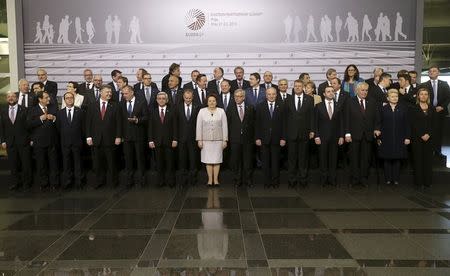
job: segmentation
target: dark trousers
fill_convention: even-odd
[[[287,144],[288,150],[288,161],[289,181],[292,183],[298,182],[303,183],[307,182],[307,177],[309,157],[308,151],[309,145],[309,140],[289,140]]]
[[[199,153],[196,141],[191,141],[187,142],[178,142],[178,159],[179,179],[183,185],[188,184],[195,185],[197,182],[197,176],[199,160]]]
[[[433,137],[432,141],[433,145],[433,151],[436,153],[441,153],[442,144],[443,132],[443,131],[445,120],[444,110],[439,113],[436,113],[436,115],[433,119],[433,130],[432,128]]]
[[[9,145],[8,143],[7,147],[8,161],[10,168],[12,179],[12,184],[19,186],[24,185],[28,187],[32,186],[31,150],[29,145],[13,145],[15,144]]]
[[[432,158],[433,150],[433,142],[429,140],[426,142],[419,140],[413,140],[411,144],[412,148],[413,157],[414,165],[414,181],[415,185],[420,186],[430,186],[432,182],[432,164],[433,156]]]
[[[360,183],[363,179],[367,180],[369,174],[369,170],[372,151],[372,141],[368,141],[364,138],[361,140],[353,140],[350,144],[349,148],[351,168],[352,182],[354,184]]]
[[[155,149],[156,168],[157,172],[157,186],[163,186],[167,184],[172,187],[175,183],[175,179],[173,167],[173,156],[174,152],[171,146],[167,145],[158,145]]]
[[[61,146],[62,153],[63,169],[63,182],[65,186],[71,185],[74,181],[76,186],[79,187],[83,186],[84,179],[84,175],[82,166],[81,155],[81,145],[79,146],[72,145],[72,146]]]
[[[136,172],[137,172],[138,184],[142,185],[144,183],[145,165],[145,141],[124,141],[123,146],[125,157],[125,171],[127,182],[129,186],[134,184],[134,178],[135,168],[137,169]]]
[[[332,184],[336,184],[336,172],[338,153],[338,139],[334,139],[327,141],[321,141],[321,145],[319,145],[319,163],[321,179],[321,184],[325,184],[328,183]]]
[[[97,179],[97,184],[101,185],[104,184],[107,179],[107,175],[110,179],[109,182],[111,182],[113,186],[117,186],[119,182],[118,179],[117,167],[116,156],[116,145],[109,146],[99,145],[92,148],[93,160],[93,166]]]
[[[401,160],[399,159],[385,159],[384,162],[384,173],[385,181],[388,182],[399,182],[400,176],[400,172]]]
[[[230,162],[231,168],[233,172],[233,177],[235,184],[240,185],[242,184],[251,185],[253,184],[253,155],[254,147],[253,143],[230,143]]]
[[[266,185],[279,185],[279,179],[280,171],[279,167],[280,149],[281,148],[279,144],[263,144],[261,147],[261,155],[262,167],[265,177]]]
[[[34,147],[34,152],[36,163],[36,168],[38,176],[38,180],[41,187],[47,187],[49,184],[54,187],[59,187],[59,177],[58,158],[56,146],[50,146],[48,147]]]

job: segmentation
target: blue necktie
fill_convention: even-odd
[[[130,118],[132,115],[132,101],[129,101],[128,104],[128,105],[127,111]]]
[[[273,107],[273,103],[270,103],[270,110],[269,108],[271,119],[273,116],[273,111],[274,111]]]

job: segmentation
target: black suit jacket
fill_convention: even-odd
[[[266,145],[273,144],[278,146],[281,140],[285,140],[283,125],[284,116],[283,113],[283,108],[279,104],[275,102],[274,109],[272,118],[270,115],[269,107],[267,101],[264,101],[257,105],[256,111],[255,132],[255,140],[261,139],[262,144]]]
[[[231,93],[235,93],[233,92],[239,88],[239,87],[237,79],[235,79],[230,82],[231,89],[230,90]],[[248,80],[243,80],[242,83],[242,88],[244,91],[251,86],[250,85],[250,84]]]
[[[94,146],[113,146],[115,142],[115,138],[122,138],[122,122],[121,117],[120,108],[119,104],[111,101],[108,102],[105,115],[102,121],[101,115],[100,102],[96,101],[89,106],[86,118],[86,137],[92,137]]]
[[[283,105],[287,102],[288,102],[291,97],[292,99],[292,95],[287,93],[286,91],[286,99],[283,101],[281,94],[282,93],[277,93],[277,97],[276,101],[280,104]]]
[[[314,98],[303,93],[303,99],[301,107],[298,112],[295,107],[295,102],[297,98],[294,94],[284,105],[284,131],[286,135],[287,140],[295,140],[299,139],[304,140],[309,140],[309,133],[313,131],[314,125]]]
[[[166,146],[171,147],[172,141],[178,141],[178,132],[176,118],[176,112],[173,111],[171,107],[167,106],[166,105],[166,109],[164,118],[164,122],[162,124],[160,117],[160,108],[153,109],[149,116],[148,131],[148,142],[154,142],[156,146]]]
[[[342,89],[339,93],[339,96],[337,100],[337,104],[339,109],[344,110],[348,107],[347,106],[348,102],[351,97],[350,96],[347,92],[343,92],[343,90]]]
[[[226,114],[227,114],[228,130],[229,143],[246,144],[253,144],[255,139],[255,110],[253,106],[245,104],[244,111],[244,117],[242,122],[240,119],[238,106],[234,101],[233,104],[228,107]]]
[[[207,85],[207,89],[210,91],[213,91],[217,93],[218,95],[220,90],[220,87],[217,86],[217,80],[213,79],[214,80],[209,81]],[[224,79],[222,79],[228,81],[230,84],[230,80]],[[230,91],[231,93],[231,90]]]
[[[197,116],[200,109],[199,105],[191,104],[191,116],[188,121],[185,113],[185,107],[184,102],[176,106],[176,120],[177,126],[176,126],[178,134],[178,141],[183,143],[195,141],[196,133],[196,126]]]
[[[224,107],[223,95],[222,93],[218,95],[218,99],[217,106],[224,109],[224,111],[226,112],[228,110],[225,110]],[[230,91],[227,95],[228,104],[227,105],[227,109],[233,104],[235,103],[233,95],[232,95]]]
[[[315,106],[315,111],[314,122],[315,120],[314,129],[315,137],[319,137],[323,143],[328,141],[333,142],[337,139],[344,136],[344,117],[345,113],[343,111],[335,101],[333,101],[333,114],[331,120],[328,114],[328,101],[323,101]]]
[[[28,110],[24,107],[17,105],[18,108],[16,112],[16,116],[15,120],[13,124],[9,118],[9,105],[1,108],[0,115],[0,143],[4,143],[4,141],[7,145],[13,145],[22,146],[29,145],[30,139],[27,122],[27,114]]]
[[[383,103],[387,103],[387,93],[384,93],[382,89],[377,85],[375,86],[369,87],[369,89],[367,98],[374,100],[381,106]],[[389,88],[386,88],[386,92],[388,89]]]
[[[49,93],[51,99],[51,103],[56,106],[57,106],[58,102],[57,103],[57,98],[58,90],[57,83],[49,80],[47,80],[45,85],[44,86],[44,90]]]
[[[329,84],[328,81],[323,81],[325,82],[320,83],[317,90],[318,91],[318,95],[321,96],[323,102],[324,98],[324,95],[323,95],[325,91],[325,88],[330,85]]]
[[[166,91],[169,100],[167,105],[176,106],[182,103],[183,101],[183,90],[180,88],[179,87],[176,91],[175,101],[173,98],[172,93],[172,92],[170,89]]]
[[[437,89],[438,93],[437,102],[437,106],[440,106],[444,108],[444,112],[440,112],[446,116],[448,113],[448,105],[450,102],[450,89],[448,84],[446,81],[438,80],[438,87]],[[433,102],[434,96],[434,92],[432,86],[431,80],[421,84],[421,87],[426,87],[430,92],[430,100],[432,104]]]
[[[94,87],[93,83],[91,88],[87,88],[86,86],[86,82],[83,82],[78,85],[78,87],[77,92],[82,95],[85,96],[89,93],[92,92],[93,95],[94,93],[93,94],[94,89]]]
[[[431,139],[428,141],[432,141],[433,137],[433,130],[434,118],[436,115],[435,109],[430,106],[427,113],[423,112],[418,104],[417,104],[411,108],[410,113],[411,134],[411,138],[413,141],[413,143],[417,141],[417,142],[422,141],[421,137],[426,134],[429,134]]]
[[[30,137],[34,147],[45,147],[54,146],[57,144],[57,140],[56,121],[47,120],[41,121],[40,116],[44,114],[42,110],[39,105],[37,105],[29,109],[27,119],[28,123],[28,127],[30,130]],[[52,108],[49,106],[46,113],[56,116],[56,108]]]
[[[112,96],[111,101],[118,103],[119,101],[120,96],[119,95],[120,91],[116,90],[114,83],[115,82],[111,82],[107,84],[110,86],[111,86]]]
[[[144,100],[147,106],[148,112],[148,113],[152,110],[157,107],[158,103],[157,105],[156,98],[158,93],[160,92],[157,86],[155,85],[156,86],[151,85],[151,90],[150,101],[147,102],[147,100],[145,96],[145,88],[142,90],[138,90],[135,94],[136,97]]]
[[[145,94],[144,89],[143,83],[142,82],[138,82],[133,86],[134,94],[136,95],[138,94],[143,95]],[[156,83],[152,82],[151,81],[150,87],[151,85],[152,90],[156,90],[159,91],[159,89]],[[141,87],[142,85],[142,89]]]
[[[206,107],[207,106],[207,102],[206,98],[202,105],[200,100],[199,91],[200,91],[199,88],[195,90],[194,89],[193,102],[193,103],[197,105],[202,107]],[[215,93],[212,91],[207,90],[209,89],[205,89],[205,97],[207,97],[207,96],[210,92]],[[217,96],[217,93],[216,94]]]
[[[183,85],[183,90],[187,89],[191,89],[194,90],[195,88],[192,82],[192,81],[189,82]]]
[[[28,92],[27,94],[28,106],[26,106],[26,108],[30,108],[36,105],[37,103],[37,98],[33,92]],[[16,92],[15,95],[16,93],[18,103],[21,104],[20,101],[20,92]]]
[[[380,130],[380,111],[378,103],[375,100],[366,98],[366,105],[365,112],[362,112],[361,108],[360,103],[356,96],[348,100],[347,110],[346,111],[344,127],[345,127],[345,134],[350,133],[352,140],[360,140],[365,137],[367,141],[372,141],[374,137],[374,130]]]
[[[161,87],[161,91],[167,91],[169,90],[168,83],[170,75],[171,74],[168,74],[163,77]],[[181,87],[182,85],[182,78],[180,77],[178,77],[179,81],[178,86]]]
[[[271,87],[274,87],[278,93],[279,88],[278,90],[278,85],[271,83]],[[266,83],[262,83],[261,85],[260,83],[260,87],[265,89],[266,90],[267,90],[266,85]]]
[[[56,126],[58,130],[61,144],[62,147],[71,146],[81,146],[84,141],[84,129],[85,111],[77,107],[72,107],[72,121],[73,122],[69,123],[67,115],[67,107],[58,111],[57,116]]]
[[[131,116],[131,118],[135,117],[138,119],[138,123],[130,122],[128,120],[129,116],[128,111],[128,101],[122,101],[120,104],[120,110],[122,121],[122,137],[124,141],[146,141],[146,129],[148,122],[148,110],[145,98],[143,99],[139,98],[135,96],[135,100]]]

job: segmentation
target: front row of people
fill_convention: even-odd
[[[374,143],[378,148],[379,157],[383,159],[386,184],[399,184],[400,160],[407,157],[407,145],[411,144],[412,148],[416,185],[426,186],[431,184],[432,126],[434,112],[430,102],[430,92],[425,88],[418,89],[417,104],[413,107],[398,103],[399,95],[396,89],[389,90],[387,95],[388,103],[382,106],[374,100],[367,98],[368,86],[365,82],[357,85],[355,98],[348,98],[346,105],[335,101],[336,96],[333,87],[325,87],[324,100],[316,106],[312,97],[303,93],[303,83],[295,81],[292,96],[283,101],[279,99],[275,88],[267,88],[266,99],[255,106],[247,103],[244,90],[237,89],[226,111],[218,106],[218,95],[211,93],[205,99],[207,107],[199,106],[193,102],[194,92],[190,89],[186,89],[179,104],[168,105],[168,96],[164,91],[156,95],[157,107],[149,111],[145,100],[135,95],[132,87],[126,86],[123,90],[123,101],[118,103],[111,101],[112,89],[107,85],[101,87],[99,100],[89,106],[86,113],[75,105],[73,93],[66,93],[63,98],[65,107],[59,111],[53,110],[49,104],[49,94],[44,91],[37,94],[39,104],[28,109],[17,103],[17,93],[7,93],[8,106],[1,113],[0,137],[2,146],[7,150],[13,181],[12,189],[31,186],[32,170],[31,154],[33,154],[39,183],[42,189],[59,187],[59,150],[63,161],[63,187],[67,188],[74,185],[81,188],[85,182],[81,154],[85,144],[91,148],[94,172],[97,178],[96,189],[108,183],[117,186],[119,182],[116,150],[124,150],[126,184],[130,186],[145,183],[146,155],[153,152],[156,166],[158,186],[197,183],[197,171],[199,159],[206,165],[209,186],[219,185],[220,164],[224,161],[223,150],[229,148],[229,162],[235,185],[254,186],[253,179],[254,160],[260,160],[264,175],[265,187],[278,187],[280,183],[280,158],[281,148],[287,146],[289,187],[308,185],[309,144],[311,140],[319,147],[320,179],[322,185],[336,185],[336,171],[339,149],[345,142],[349,144],[349,152],[351,167],[351,184],[366,186]]]

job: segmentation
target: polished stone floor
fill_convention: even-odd
[[[202,186],[177,189],[149,187],[130,189],[107,187],[101,190],[86,189],[81,191],[27,192],[7,192],[8,175],[6,171],[0,171],[1,188],[0,205],[0,275],[259,275],[313,276],[332,275],[450,275],[450,172],[437,172],[434,186],[429,190],[415,190],[409,183],[412,177],[405,174],[403,183],[397,188],[377,186],[373,180],[369,188],[351,189],[343,182],[338,188],[318,186],[313,176],[309,188],[292,190],[283,185],[278,189],[251,188],[233,188],[228,182],[226,172],[222,179],[223,187],[211,189]]]

